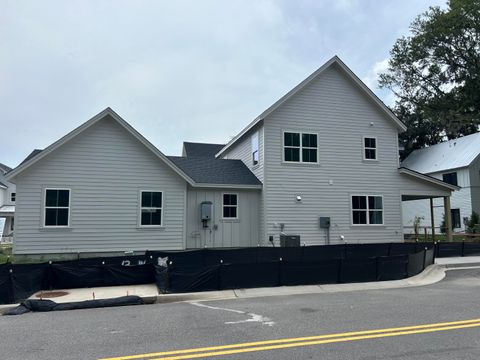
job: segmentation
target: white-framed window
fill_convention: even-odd
[[[140,226],[163,226],[163,191],[152,191],[142,190],[140,193]]]
[[[15,202],[16,200],[16,194],[17,193],[13,192],[11,194],[11,202]]]
[[[45,188],[44,207],[44,227],[68,227],[70,224],[70,213],[71,191],[70,189],[62,188]]]
[[[252,135],[251,139],[252,155],[252,163],[253,165],[257,165],[259,162],[259,136],[258,132],[256,132]]]
[[[224,219],[237,219],[238,217],[238,194],[230,193],[224,193],[222,196],[222,214]]]
[[[318,163],[318,135],[315,133],[305,132],[283,131],[283,158],[285,162],[310,163]]]
[[[383,202],[383,195],[351,195],[351,200],[352,222],[353,225],[383,225],[383,209],[384,211]]]
[[[374,137],[363,137],[363,159],[366,160],[377,160],[377,139]]]

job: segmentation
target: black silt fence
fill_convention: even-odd
[[[425,249],[421,252],[404,255],[384,256],[365,258],[350,258],[328,259],[313,261],[286,261],[282,258],[272,261],[242,262],[231,264],[222,262],[209,266],[181,266],[172,264],[167,267],[156,266],[156,280],[159,290],[164,293],[176,293],[262,287],[269,287],[293,285],[304,285],[396,280],[416,275],[434,262],[434,249]]]
[[[129,256],[79,259],[72,261],[61,261],[39,264],[0,264],[0,304],[19,302],[42,290],[144,284],[156,282],[159,288],[164,292],[179,292],[287,285],[297,285],[401,279],[418,273],[434,261],[434,256],[457,256],[480,255],[480,244],[472,243],[386,243],[382,244],[346,244],[336,245],[280,248],[266,247],[149,252],[142,256]]]

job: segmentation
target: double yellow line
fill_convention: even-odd
[[[104,358],[99,360],[125,360],[138,359],[161,360],[174,360],[202,358],[251,352],[264,351],[332,343],[354,341],[389,337],[461,329],[467,328],[480,327],[480,319],[468,320],[411,326],[360,331],[314,336],[281,339],[241,343],[208,347],[187,349],[117,357],[111,358]]]

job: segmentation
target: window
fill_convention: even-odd
[[[376,138],[370,137],[364,137],[364,160],[376,160],[377,158],[377,142]]]
[[[461,222],[460,209],[451,209],[452,227],[453,229],[457,228],[461,228]]]
[[[49,227],[69,227],[70,198],[70,189],[45,189],[45,207],[44,226]]]
[[[15,202],[16,200],[16,193],[14,192],[12,193],[11,194],[11,202]]]
[[[14,231],[14,217],[11,218],[10,229],[12,231]]]
[[[237,194],[223,194],[223,218],[228,219],[233,219],[237,218],[238,208],[238,198]]]
[[[442,175],[444,183],[445,182],[454,185],[458,185],[457,172],[454,172],[450,173],[446,173]]]
[[[253,165],[257,165],[259,162],[259,137],[258,132],[257,132],[253,134],[251,138],[252,154],[252,161]]]
[[[317,135],[318,134],[306,133],[284,132],[284,161],[289,162],[314,163],[318,162],[317,156],[318,152]]]
[[[352,223],[355,225],[383,225],[383,196],[354,195],[352,198]]]
[[[145,191],[141,191],[141,207],[140,222],[141,226],[162,226],[163,193],[161,192]]]

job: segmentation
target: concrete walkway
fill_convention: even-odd
[[[84,300],[115,298],[128,295],[138,295],[147,303],[166,303],[186,301],[206,301],[245,298],[275,296],[328,293],[370,290],[377,290],[419,286],[429,285],[441,281],[445,276],[446,271],[460,268],[480,266],[480,257],[474,257],[457,257],[436,259],[436,263],[428,267],[421,273],[415,276],[401,280],[374,282],[339,284],[315,285],[291,286],[244,289],[171,294],[158,294],[158,290],[155,284],[74,289],[58,290],[54,291],[64,291],[68,294],[57,297],[48,297],[49,291],[43,291],[32,295],[29,299],[49,299],[58,303],[86,301]],[[10,304],[8,305],[0,305],[0,313],[14,307],[19,304]]]

